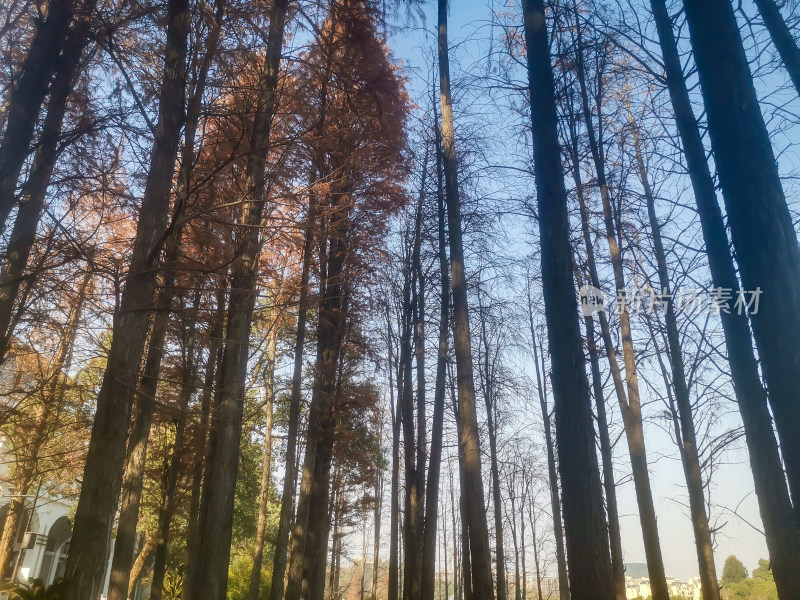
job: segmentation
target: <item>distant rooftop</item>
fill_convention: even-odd
[[[649,574],[646,563],[625,563],[625,575],[634,578],[640,578],[649,577]]]

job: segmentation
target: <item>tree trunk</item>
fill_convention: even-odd
[[[796,90],[800,95],[800,50],[788,26],[782,17],[775,0],[754,0],[757,6],[765,25]]]
[[[655,211],[655,202],[645,165],[637,125],[632,123],[636,165],[645,196],[661,293],[666,303],[665,317],[669,360],[671,365],[672,383],[678,408],[680,427],[676,432],[689,495],[690,512],[694,533],[699,566],[703,598],[709,600],[719,600],[719,594],[710,528],[705,506],[704,486],[693,418],[693,411],[685,371],[676,313],[672,296],[665,251],[661,234],[661,227]]]
[[[402,424],[405,492],[404,501],[404,522],[403,541],[405,549],[405,560],[403,566],[403,600],[420,600],[420,582],[422,529],[416,458],[417,447],[414,420],[412,364],[412,339],[414,327],[412,295],[411,291],[413,274],[411,270],[410,261],[406,260],[403,269],[403,282],[400,342],[400,363],[402,371],[402,386],[399,401],[399,408]]]
[[[208,433],[213,390],[218,366],[221,362],[220,341],[224,327],[226,308],[225,300],[226,290],[224,286],[220,285],[217,292],[217,304],[214,317],[207,338],[207,358],[200,404],[200,420],[196,435],[198,436],[197,449],[194,459],[190,495],[190,502],[186,527],[186,548],[184,554],[184,570],[182,586],[182,600],[191,600],[188,595],[191,584],[190,579],[194,570],[193,560],[197,558],[197,533],[203,475],[206,464]]]
[[[584,320],[592,375],[592,384],[595,398],[602,464],[603,483],[606,499],[606,505],[609,533],[611,557],[615,591],[617,600],[625,600],[626,592],[625,573],[616,492],[616,486],[613,469],[613,456],[606,412],[606,404],[603,388],[594,325],[594,319],[590,316],[586,316]]]
[[[555,406],[557,442],[563,498],[563,507],[569,565],[570,592],[574,598],[614,598],[613,580],[597,458],[594,443],[594,430],[574,286],[567,201],[559,152],[558,128],[553,75],[543,0],[524,0],[523,7],[532,116],[534,151],[541,245],[542,281],[552,361],[552,377]]]
[[[487,417],[487,430],[489,441],[490,466],[495,526],[496,554],[497,600],[506,600],[507,592],[502,512],[502,502],[499,469],[497,455],[497,435],[495,414],[496,410],[496,402],[493,377],[489,357],[490,349],[485,317],[479,292],[478,296],[482,346],[483,344],[483,372],[481,378],[483,382],[483,393]]]
[[[790,558],[800,556],[800,536],[794,524],[795,519],[767,404],[767,398],[760,379],[757,362],[753,351],[747,315],[736,310],[733,299],[720,299],[723,309],[720,314],[728,350],[728,357],[734,388],[742,417],[759,506],[774,576],[780,590],[800,589],[800,564]],[[714,286],[718,289],[735,290],[738,286],[734,263],[729,251],[727,234],[698,126],[693,113],[665,0],[650,0],[661,46],[668,88],[694,192]]]
[[[340,355],[344,332],[344,315],[347,309],[344,300],[345,283],[343,279],[347,242],[345,232],[349,218],[346,211],[349,195],[340,189],[332,191],[331,198],[335,198],[334,210],[330,214],[329,231],[321,258],[326,262],[320,284],[321,290],[319,311],[317,355],[314,384],[309,412],[306,445],[297,514],[291,543],[289,579],[286,592],[286,600],[321,600],[324,590],[324,569],[320,569],[327,543],[328,499],[330,484],[330,471],[335,430],[333,411],[335,405]]]
[[[670,600],[660,545],[655,509],[650,482],[642,419],[636,359],[632,338],[630,316],[627,310],[620,310],[619,316],[625,374],[627,398],[620,406],[624,422],[644,543],[653,600]],[[621,249],[618,242],[610,194],[605,171],[605,160],[601,139],[594,129],[587,88],[584,66],[582,37],[576,2],[574,6],[576,21],[577,43],[577,77],[580,87],[583,115],[602,202],[605,231],[614,275],[615,287],[618,294],[626,291]],[[598,98],[597,105],[599,114],[601,105]]]
[[[288,428],[287,434],[286,465],[282,494],[281,508],[274,552],[272,584],[269,600],[283,600],[283,595],[289,543],[289,534],[293,510],[297,473],[296,467],[297,455],[297,443],[302,393],[303,362],[308,304],[308,289],[314,239],[314,230],[316,219],[316,199],[313,191],[309,196],[309,202],[306,226],[298,304],[298,310],[294,354],[294,362],[290,396]],[[316,176],[316,172],[312,172],[310,186]]]
[[[443,441],[444,410],[446,387],[446,371],[448,356],[449,308],[450,286],[446,248],[445,213],[443,187],[442,182],[443,176],[439,134],[437,125],[436,155],[437,161],[437,207],[438,253],[440,277],[440,313],[437,360],[430,456],[427,478],[424,533],[422,557],[422,567],[421,596],[422,600],[433,600],[435,579],[435,541],[437,528],[440,487],[440,477]]]
[[[270,140],[271,124],[276,104],[278,73],[282,50],[288,0],[275,0],[272,8],[264,67],[259,84],[259,98],[250,141],[250,152],[247,162],[247,187],[239,222],[235,257],[232,267],[232,282],[228,308],[227,329],[215,408],[211,421],[210,450],[198,525],[197,558],[188,596],[195,600],[218,600],[226,595],[232,528],[235,486],[238,467],[251,323],[257,294],[256,284],[261,242],[260,229],[266,198],[266,163]]]
[[[269,501],[272,440],[271,434],[273,417],[274,387],[274,377],[278,334],[277,323],[280,308],[276,303],[270,319],[271,329],[269,334],[265,391],[266,396],[264,411],[266,418],[262,473],[254,556],[254,560],[250,578],[248,594],[245,600],[258,600],[259,595],[267,521],[267,513]]]
[[[138,553],[131,569],[131,574],[126,598],[132,598],[136,584],[146,564],[149,560],[155,547],[156,540],[154,535],[146,537],[143,546]]]
[[[18,83],[12,90],[7,113],[6,128],[0,144],[0,234],[4,233],[7,220],[14,207],[16,199],[15,192],[22,168],[30,152],[35,128],[43,102],[48,91],[51,76],[59,63],[60,54],[66,43],[68,33],[75,11],[74,0],[50,0],[47,6],[47,15],[43,23],[39,25],[32,39],[22,66]],[[86,4],[80,7],[80,15],[87,20],[93,11],[95,2],[91,0],[85,0]],[[88,36],[88,28],[80,26],[72,29]],[[82,45],[86,40],[78,40]]]
[[[451,283],[453,298],[454,340],[457,374],[459,417],[459,457],[463,467],[463,484],[461,492],[467,509],[473,592],[479,598],[491,598],[493,591],[487,522],[480,462],[480,446],[474,385],[462,229],[457,160],[455,146],[452,101],[450,89],[449,54],[447,27],[447,0],[438,0],[438,53],[440,77],[440,97],[442,124],[443,159],[445,176],[445,197],[447,205],[451,266]]]
[[[392,467],[390,521],[390,547],[387,600],[398,600],[399,596],[399,475],[399,454],[401,427],[399,407],[395,407],[394,392],[394,384],[392,380],[394,368],[393,345],[394,344],[388,305],[387,306],[387,345],[389,354],[388,363],[391,417],[392,423]]]
[[[800,514],[800,405],[797,394],[800,383],[800,250],[791,217],[784,196],[776,162],[756,94],[732,5],[725,0],[683,0],[708,121],[708,128],[744,288],[750,293],[750,301],[761,291],[759,310],[752,306],[749,311],[778,434],[796,517]]]
[[[185,98],[185,69],[190,8],[187,0],[170,0],[167,9],[168,19],[164,74],[159,104],[159,119],[130,264],[115,326],[104,378],[98,395],[95,416],[75,519],[65,576],[70,582],[67,600],[83,600],[97,596],[103,583],[111,530],[119,496],[132,403],[154,297],[159,249],[165,229],[180,133],[184,118]]]
[[[69,95],[73,88],[82,52],[88,40],[90,19],[80,19],[69,32],[62,55],[58,59],[54,80],[50,87],[50,95],[37,149],[28,179],[23,188],[23,195],[6,252],[0,280],[0,365],[4,360],[13,336],[11,327],[14,304],[21,286],[45,202],[46,193],[49,186],[58,154],[58,146]]]
[[[542,376],[544,365],[540,367],[540,363],[537,339],[533,321],[532,307],[529,300],[529,314],[538,394],[543,423],[548,466],[548,479],[553,520],[554,536],[556,544],[556,554],[559,584],[559,594],[560,600],[570,600],[570,590],[564,544],[560,499],[553,438],[551,431],[550,415],[547,403],[546,382]],[[524,543],[523,546],[523,577],[525,577],[524,558]]]
[[[374,530],[373,555],[373,566],[371,590],[371,600],[377,600],[377,593],[379,577],[379,561],[380,541],[381,519],[383,495],[383,468],[377,474],[375,486]]]

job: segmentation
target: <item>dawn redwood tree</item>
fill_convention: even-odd
[[[684,0],[685,12],[707,117],[709,134],[719,177],[737,259],[747,302],[754,303],[754,296],[760,294],[758,311],[752,303],[749,313],[766,383],[796,516],[800,515],[800,406],[797,398],[800,387],[800,251],[794,226],[786,203],[776,161],[758,100],[732,5],[728,0]]]
[[[638,125],[630,115],[636,168],[644,193],[655,259],[659,287],[666,303],[664,316],[667,342],[667,353],[671,370],[673,390],[677,406],[679,427],[675,431],[689,495],[689,505],[699,566],[703,598],[710,600],[719,599],[719,593],[710,527],[705,504],[705,490],[694,421],[694,417],[675,306],[673,301],[666,256],[660,223],[656,211],[654,195],[645,163]]]
[[[544,4],[542,0],[524,0],[523,10],[531,111],[539,225],[541,245],[542,280],[551,359],[563,508],[571,595],[575,598],[594,598],[609,600],[615,597],[603,504],[588,383],[586,375],[573,274],[566,191],[560,157],[554,81]]]
[[[637,368],[637,359],[633,342],[630,314],[626,308],[618,311],[625,379],[625,393],[618,395],[629,453],[651,587],[654,600],[669,600],[669,595],[659,537],[655,508],[650,480],[642,416],[640,390]],[[596,95],[598,130],[595,130],[589,96],[584,44],[578,4],[575,0],[573,6],[576,52],[575,64],[583,118],[602,203],[602,211],[605,234],[611,260],[616,294],[625,293],[626,284],[622,252],[618,238],[619,225],[616,221],[606,169],[606,159],[602,136],[602,74],[596,76],[598,88]],[[613,346],[607,345],[607,352],[611,355]]]
[[[250,332],[257,294],[257,281],[259,258],[261,250],[261,227],[266,203],[266,167],[273,116],[277,105],[278,79],[289,0],[275,0],[272,6],[264,65],[260,75],[258,99],[251,132],[246,170],[246,187],[237,224],[236,244],[231,272],[231,289],[227,309],[227,323],[223,352],[210,427],[209,454],[198,521],[197,555],[193,557],[188,584],[188,596],[197,600],[213,600],[226,596],[232,531],[234,496],[241,435]]]
[[[445,396],[446,392],[446,371],[448,359],[448,347],[450,304],[450,296],[449,265],[446,246],[446,223],[443,179],[444,177],[440,135],[437,121],[435,128],[437,224],[437,254],[439,270],[440,288],[439,323],[433,417],[431,432],[431,445],[425,497],[425,518],[422,560],[421,591],[421,600],[433,600],[436,576],[435,567],[435,548],[439,506],[441,461],[442,457]]]
[[[753,350],[747,315],[737,310],[732,297],[723,301],[727,310],[721,310],[721,319],[727,345],[732,381],[744,427],[756,492],[775,579],[780,589],[800,589],[800,566],[790,558],[800,556],[800,534],[794,525],[795,519],[764,390]],[[735,290],[739,284],[713,180],[683,74],[680,57],[665,0],[651,0],[651,7],[661,48],[668,90],[693,189],[713,283],[717,289]]]
[[[188,0],[170,0],[167,7],[167,27],[164,70],[159,102],[159,116],[131,259],[120,304],[119,316],[116,320],[104,378],[99,393],[80,496],[75,515],[70,551],[64,574],[69,581],[68,600],[83,600],[97,596],[103,583],[109,542],[121,484],[127,434],[138,374],[147,334],[149,319],[153,304],[160,247],[167,220],[179,140],[185,109],[185,78],[190,9]]]
[[[452,297],[453,301],[453,343],[456,359],[458,398],[458,416],[459,457],[462,475],[461,495],[465,505],[471,557],[472,593],[478,598],[492,598],[493,590],[487,521],[481,471],[480,448],[470,334],[459,185],[451,91],[447,19],[448,13],[448,0],[438,0],[438,56],[440,88],[442,151],[445,180],[445,198],[447,204]]]

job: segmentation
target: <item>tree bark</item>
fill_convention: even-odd
[[[272,8],[264,67],[259,84],[259,97],[251,137],[246,173],[247,187],[239,221],[235,256],[232,267],[232,282],[228,308],[227,329],[216,401],[211,423],[210,450],[198,525],[198,558],[195,562],[195,574],[190,579],[189,596],[196,600],[216,600],[226,596],[232,527],[235,487],[238,465],[251,324],[257,294],[256,281],[261,246],[260,227],[266,202],[266,165],[273,114],[277,103],[277,83],[282,50],[288,0],[275,0]]]
[[[497,600],[506,600],[507,591],[502,511],[502,501],[497,453],[497,434],[495,414],[496,410],[496,400],[489,356],[490,349],[485,315],[483,313],[479,292],[478,296],[482,343],[483,347],[483,371],[482,375],[484,400],[487,416],[487,430],[489,441],[490,467],[495,527],[496,553]]]
[[[542,282],[549,335],[559,464],[563,494],[563,506],[571,595],[576,598],[614,599],[613,580],[597,458],[594,443],[594,430],[574,286],[566,191],[559,153],[558,128],[553,75],[543,0],[524,0],[523,8],[532,117],[537,196],[542,254]]]
[[[446,388],[446,371],[448,356],[448,345],[450,294],[449,268],[446,247],[445,212],[443,186],[443,176],[438,124],[436,128],[437,200],[437,217],[438,253],[440,281],[440,305],[438,345],[431,444],[426,490],[425,520],[422,556],[422,565],[421,596],[422,600],[433,600],[435,579],[435,541],[437,528],[440,487],[440,478],[443,442],[444,409]]]
[[[59,57],[64,46],[75,11],[74,0],[51,0],[47,7],[47,16],[38,27],[32,39],[22,66],[18,84],[12,90],[7,113],[6,126],[0,147],[0,234],[4,233],[7,220],[14,207],[16,187],[24,164],[30,152],[35,128],[43,102],[48,91],[51,76],[59,63]],[[94,7],[94,0],[86,0],[86,4],[80,7],[81,16],[88,19]],[[73,31],[83,31],[84,35],[88,35],[88,29],[80,26]]]
[[[704,486],[693,418],[692,405],[683,362],[683,355],[667,265],[660,224],[655,210],[655,201],[646,169],[637,126],[632,124],[636,165],[645,196],[661,293],[666,305],[665,318],[668,352],[672,376],[672,385],[677,403],[680,426],[676,431],[689,496],[690,512],[695,538],[703,598],[710,600],[719,600],[719,594],[710,528],[705,506]]]
[[[198,524],[203,475],[206,466],[208,434],[212,395],[218,367],[221,363],[220,340],[224,327],[226,308],[225,296],[227,291],[221,284],[217,292],[215,315],[207,339],[207,355],[200,405],[200,418],[196,434],[198,438],[197,449],[194,459],[191,484],[189,508],[186,527],[186,548],[184,554],[184,570],[182,586],[182,600],[192,600],[188,595],[195,566],[192,561],[197,558]]]
[[[86,18],[78,21],[70,30],[62,54],[58,59],[54,78],[50,88],[50,95],[38,145],[28,179],[23,188],[23,194],[10,239],[5,254],[5,258],[0,279],[0,365],[4,360],[13,336],[12,320],[14,304],[25,275],[27,265],[45,203],[46,194],[58,155],[58,147],[68,99],[78,73],[78,67],[83,50],[88,42],[90,19]]]
[[[753,306],[749,311],[777,430],[795,512],[795,521],[800,513],[800,407],[797,394],[800,383],[800,251],[791,217],[787,206],[769,136],[761,113],[732,5],[724,0],[683,0],[708,121],[708,128],[744,288],[750,292],[762,292],[758,311]]]
[[[94,422],[74,524],[69,555],[64,576],[70,581],[66,599],[84,600],[98,595],[104,579],[110,536],[121,485],[128,425],[154,297],[157,265],[168,212],[180,131],[184,119],[185,97],[185,70],[190,12],[188,0],[170,0],[167,9],[168,18],[165,69],[159,104],[159,118],[129,271],[127,275],[104,378],[98,396]]]
[[[532,307],[529,301],[529,313],[536,379],[541,413],[542,415],[548,466],[548,479],[553,520],[554,536],[556,544],[556,554],[559,584],[559,594],[560,600],[570,600],[570,589],[564,545],[564,538],[562,520],[561,501],[559,495],[558,478],[556,466],[555,453],[545,386],[546,382],[542,376],[543,365],[540,369],[540,362],[537,339],[533,321]],[[523,546],[523,578],[525,575],[524,558],[524,543]],[[524,540],[524,518],[523,520],[523,536]]]
[[[620,406],[624,422],[644,543],[653,600],[670,600],[660,545],[656,515],[650,482],[642,419],[636,359],[629,313],[625,308],[619,314],[627,397]],[[574,9],[576,18],[577,54],[576,65],[584,120],[602,202],[605,231],[613,270],[616,292],[624,294],[626,285],[620,246],[618,242],[609,188],[605,171],[605,160],[601,139],[594,129],[588,95],[584,65],[582,37],[576,3]],[[598,113],[601,106],[598,99]]]
[[[794,525],[795,519],[764,390],[758,370],[746,314],[735,311],[733,299],[721,301],[724,306],[720,314],[728,350],[728,360],[736,396],[743,422],[752,471],[774,577],[780,590],[800,589],[800,564],[788,557],[800,557],[800,534]],[[670,19],[665,0],[650,0],[662,52],[668,88],[693,188],[714,286],[718,289],[734,290],[739,286],[723,218],[717,199],[714,181],[709,168],[701,136],[692,108]]]
[[[395,406],[394,393],[394,385],[392,378],[394,368],[393,344],[394,344],[389,310],[387,304],[387,337],[389,357],[388,362],[390,397],[390,404],[392,424],[392,467],[390,521],[390,547],[387,596],[388,600],[398,600],[399,596],[399,482],[400,463],[399,456],[401,428],[401,420],[399,408]],[[398,377],[400,372],[398,368]]]
[[[288,557],[289,535],[293,510],[297,473],[296,465],[297,459],[297,443],[302,393],[303,362],[309,294],[308,287],[314,241],[314,229],[316,221],[316,197],[312,191],[309,195],[309,203],[307,216],[298,304],[298,311],[294,352],[294,361],[290,397],[286,457],[286,466],[282,494],[281,509],[274,553],[272,582],[270,600],[283,600],[284,582]],[[313,180],[317,174],[313,171],[308,185],[313,185]]]
[[[449,51],[447,29],[447,0],[438,0],[438,53],[440,77],[440,96],[442,127],[443,156],[451,264],[451,285],[453,297],[454,345],[456,358],[459,416],[459,455],[464,477],[461,492],[466,504],[468,523],[473,592],[479,598],[490,598],[493,594],[493,589],[486,513],[481,472],[480,446],[474,385],[462,229],[461,208],[459,194],[458,167],[455,146],[449,64]]]
[[[271,433],[273,417],[274,387],[274,378],[277,342],[277,322],[280,312],[277,303],[270,318],[271,328],[269,335],[267,358],[265,389],[266,394],[264,412],[266,417],[263,460],[262,473],[254,554],[254,558],[246,600],[258,600],[260,587],[266,531],[270,484],[272,437]]]

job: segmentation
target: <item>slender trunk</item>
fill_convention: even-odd
[[[446,371],[448,356],[448,347],[450,283],[448,273],[448,262],[446,250],[445,211],[442,184],[443,174],[437,127],[437,207],[438,253],[440,277],[440,313],[437,360],[430,456],[427,478],[424,533],[422,556],[422,567],[421,596],[422,600],[433,600],[435,576],[434,568],[435,552],[435,539],[437,529],[443,437],[444,411],[446,387]]]
[[[800,379],[800,248],[784,195],[768,132],[762,116],[732,5],[724,0],[683,0],[708,121],[708,128],[744,288],[748,291],[749,313],[768,390],[797,521],[800,510],[800,404],[797,397]],[[754,305],[759,293],[760,301],[758,308]]]
[[[405,491],[404,504],[404,521],[403,541],[405,549],[405,560],[403,566],[403,600],[419,600],[420,592],[420,546],[422,533],[421,529],[418,482],[416,464],[416,443],[414,419],[412,367],[412,347],[411,342],[414,326],[411,287],[412,274],[409,261],[404,261],[403,274],[404,278],[401,315],[402,329],[400,333],[400,363],[402,370],[402,385],[399,401],[399,409],[402,423]]]
[[[632,338],[632,330],[628,310],[621,310],[619,316],[625,372],[627,399],[621,405],[633,476],[653,600],[670,600],[660,545],[656,515],[650,482],[642,419],[636,359]],[[581,28],[578,18],[576,2],[575,7],[577,42],[577,78],[579,83],[583,115],[602,202],[604,223],[617,293],[624,293],[626,285],[621,250],[618,241],[611,200],[605,169],[605,158],[602,146],[601,132],[595,132],[586,81]],[[601,104],[599,98],[597,104],[599,114]]]
[[[526,553],[525,520],[524,512],[523,508],[526,494],[523,494],[521,501],[522,505],[520,508],[520,526],[521,548],[522,589],[522,600],[527,600],[527,576]],[[561,574],[559,571],[559,590],[561,595]],[[562,553],[563,551],[563,541],[562,543]],[[564,575],[566,578],[566,573]],[[568,590],[568,585],[566,589]]]
[[[453,335],[457,372],[459,416],[459,456],[463,469],[462,496],[465,500],[467,510],[473,591],[478,598],[491,598],[493,591],[487,522],[480,459],[480,446],[474,384],[464,256],[461,210],[450,83],[447,17],[448,8],[446,0],[438,0],[438,51],[440,78],[440,97],[442,124],[443,159],[445,176],[445,197],[447,205],[450,250],[454,329]]]
[[[378,584],[380,539],[381,519],[383,495],[383,469],[381,469],[377,475],[375,485],[374,531],[373,552],[373,566],[371,590],[371,600],[377,600],[377,594]]]
[[[537,338],[534,326],[532,308],[529,301],[529,313],[537,388],[543,424],[548,466],[548,479],[553,520],[554,535],[556,544],[556,554],[559,584],[559,594],[560,600],[570,600],[569,581],[565,551],[558,481],[554,445],[551,430],[550,414],[547,403],[546,383],[542,375],[544,364],[540,366],[540,362]]]
[[[448,466],[449,478],[450,500],[452,521],[453,543],[453,554],[454,562],[453,579],[455,600],[463,600],[462,588],[459,584],[460,565],[458,548],[457,543],[458,536],[457,531],[458,531],[456,515],[456,505],[454,497],[454,484],[451,466]]]
[[[719,600],[719,594],[710,528],[705,506],[704,487],[694,424],[692,405],[684,367],[682,347],[669,278],[665,251],[661,234],[661,227],[655,211],[655,202],[645,165],[637,125],[632,123],[636,164],[646,201],[661,294],[666,303],[665,317],[668,349],[672,378],[672,385],[677,403],[680,425],[680,429],[676,431],[689,497],[690,511],[698,558],[703,598],[709,600]]]
[[[394,384],[392,380],[394,370],[393,341],[391,322],[387,306],[388,351],[389,355],[388,364],[392,429],[392,467],[390,521],[390,547],[387,600],[398,600],[399,596],[399,477],[400,466],[399,454],[401,427],[399,407],[395,407],[394,392]]]
[[[800,557],[800,534],[794,524],[795,518],[773,429],[766,396],[759,374],[746,314],[735,309],[733,299],[721,299],[721,318],[727,344],[732,379],[744,426],[751,466],[773,572],[778,588],[785,596],[789,590],[800,589],[800,564],[791,557]],[[721,290],[734,290],[739,286],[728,244],[728,239],[696,119],[693,113],[665,0],[650,0],[662,50],[669,92],[682,142],[697,205],[714,286]]]
[[[603,469],[603,483],[606,499],[606,505],[609,533],[611,557],[615,591],[617,600],[626,600],[626,587],[624,566],[616,491],[616,486],[613,469],[613,456],[606,411],[606,403],[603,389],[598,350],[594,326],[594,319],[587,315],[584,319],[592,376],[592,385],[594,393],[600,442],[600,447]]]
[[[225,320],[225,288],[220,286],[217,293],[217,304],[214,319],[208,334],[207,349],[208,354],[206,362],[200,405],[200,419],[196,433],[197,439],[193,467],[189,509],[186,527],[186,548],[184,554],[184,570],[182,590],[182,600],[190,600],[188,593],[190,586],[189,580],[194,568],[192,562],[197,556],[197,532],[202,486],[203,475],[206,464],[208,433],[212,395],[218,366],[221,361],[220,342]]]
[[[466,497],[462,491],[464,484],[464,473],[463,464],[461,460],[458,461],[459,475],[459,486],[460,486],[458,499],[460,520],[461,561],[462,587],[464,600],[473,600],[475,597],[473,585],[471,563],[469,521],[466,503]],[[450,388],[452,404],[457,426],[460,419],[458,404],[457,393],[451,372],[450,377]]]
[[[301,276],[298,303],[298,311],[294,352],[294,362],[289,404],[289,412],[286,455],[286,470],[283,483],[281,508],[274,552],[272,584],[269,600],[283,600],[283,595],[289,543],[289,534],[293,512],[297,473],[296,465],[297,459],[297,443],[302,393],[303,361],[308,307],[309,279],[314,241],[314,230],[316,219],[316,196],[310,192],[305,235]],[[309,183],[310,187],[317,173],[313,172]]]
[[[154,554],[154,564],[151,585],[150,600],[161,600],[167,565],[167,555],[171,521],[177,508],[177,487],[182,465],[181,457],[184,449],[184,445],[188,404],[194,388],[194,327],[192,326],[189,333],[189,339],[186,340],[188,348],[186,352],[188,356],[184,369],[183,380],[175,420],[176,428],[171,460],[166,475],[166,483],[164,497],[159,511],[158,524]]]
[[[542,587],[542,582],[537,531],[537,525],[535,511],[535,507],[532,498],[528,507],[529,517],[531,520],[531,525],[534,559],[534,564],[536,571],[536,579],[538,596],[538,600],[543,600]]]
[[[145,566],[149,561],[154,550],[156,541],[155,535],[145,537],[143,546],[138,553],[131,569],[131,573],[126,598],[131,598],[135,590],[135,586],[144,570]]]
[[[30,442],[26,442],[19,453],[14,454],[20,468],[15,470],[12,486],[15,494],[26,495],[35,476],[43,445],[49,440],[54,423],[54,419],[63,404],[65,390],[62,377],[69,368],[77,330],[83,314],[83,310],[94,273],[87,264],[87,269],[82,279],[74,302],[71,307],[55,353],[47,380],[43,387],[43,396],[35,429],[36,437]],[[15,535],[24,513],[24,499],[14,497],[9,501],[7,515],[3,529],[0,535],[0,581],[2,581],[4,568],[8,564],[14,545]]]
[[[330,218],[328,235],[322,246],[321,286],[317,343],[317,357],[314,385],[309,413],[305,452],[297,513],[290,547],[289,578],[286,593],[287,600],[311,599],[318,600],[322,597],[324,572],[319,573],[321,559],[327,546],[328,496],[330,484],[330,470],[335,430],[333,411],[335,405],[340,353],[344,332],[344,315],[347,307],[343,303],[345,255],[348,195],[341,189],[331,193],[336,204]]]
[[[60,53],[65,44],[75,11],[75,0],[51,0],[47,7],[47,15],[43,23],[39,25],[32,39],[22,66],[18,83],[12,90],[7,113],[6,127],[0,145],[0,234],[4,233],[7,220],[16,202],[16,188],[22,169],[31,149],[35,128],[43,102],[47,93],[51,77],[59,62]],[[89,19],[95,5],[93,0],[88,0],[79,8],[82,18]],[[72,29],[88,36],[88,28],[79,26]],[[86,40],[79,40],[84,45]]]
[[[198,525],[198,557],[188,596],[196,600],[216,600],[226,596],[236,476],[238,464],[251,324],[257,293],[256,282],[261,243],[260,227],[266,201],[266,166],[272,119],[276,104],[278,73],[282,50],[288,0],[275,0],[272,8],[264,68],[261,78],[257,110],[254,120],[247,166],[247,187],[238,227],[237,245],[232,270],[232,282],[228,308],[227,329],[215,408],[211,421],[210,450]]]
[[[492,378],[489,361],[489,343],[486,325],[486,319],[481,316],[481,330],[484,353],[483,375],[484,383],[484,397],[487,416],[487,427],[489,440],[491,481],[492,487],[494,519],[495,523],[496,554],[497,600],[506,600],[507,592],[502,512],[502,501],[497,453],[497,435],[495,414],[496,408]]]
[[[63,52],[58,59],[55,76],[51,85],[47,108],[38,145],[28,179],[24,187],[19,209],[5,254],[5,258],[0,279],[0,365],[4,360],[13,336],[12,319],[14,304],[21,286],[44,206],[46,194],[58,155],[59,142],[68,99],[76,78],[81,55],[88,40],[90,19],[80,19],[69,32]]]
[[[558,126],[553,75],[543,0],[524,0],[523,7],[531,103],[541,246],[542,282],[549,335],[559,464],[563,494],[563,510],[569,562],[570,593],[577,598],[614,598],[613,580],[597,458],[590,398],[575,295],[566,192],[559,153]]]
[[[765,25],[796,90],[800,95],[800,51],[790,29],[781,15],[780,10],[775,0],[754,0],[757,6]]]
[[[99,393],[80,495],[75,515],[70,550],[64,575],[70,582],[66,597],[70,600],[84,600],[99,595],[104,578],[111,532],[121,486],[127,434],[138,373],[146,339],[156,284],[156,270],[168,212],[180,131],[184,119],[185,91],[185,69],[190,8],[188,0],[170,0],[167,8],[168,22],[165,66],[159,106],[159,118],[130,265],[115,325],[105,373]]]
[[[269,335],[266,371],[265,392],[265,403],[264,412],[266,417],[261,485],[256,531],[255,552],[246,600],[258,600],[259,596],[264,548],[266,538],[267,514],[269,499],[271,463],[273,410],[274,394],[274,378],[278,332],[277,321],[279,314],[279,306],[275,305],[270,319],[271,327]]]

